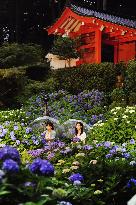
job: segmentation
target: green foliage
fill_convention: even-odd
[[[110,108],[116,107],[119,106],[126,106],[126,94],[123,88],[117,88],[113,90],[110,95],[111,95],[112,105],[111,103]]]
[[[6,106],[9,107],[13,106],[14,107],[18,106],[16,101],[15,98],[20,92],[23,88],[26,82],[25,71],[24,67],[20,67],[18,70],[18,68],[4,69],[0,69],[0,89],[1,87],[0,94],[0,98],[4,105],[6,108]]]
[[[136,92],[136,61],[130,61],[127,66],[126,74],[125,83],[125,87],[128,95],[130,91],[131,92]]]
[[[20,44],[14,43],[10,44],[6,43],[0,47],[0,68],[7,68],[16,67],[24,65],[34,64],[38,62],[41,62],[43,58],[43,51],[41,47],[41,46],[34,44]]]
[[[130,92],[129,95],[129,104],[132,105],[136,105],[136,92]]]
[[[127,108],[119,107],[114,107],[107,115],[107,119],[104,123],[100,122],[96,123],[92,128],[90,135],[90,139],[96,139],[100,141],[103,140],[121,143],[126,142],[132,138],[136,139],[135,122],[136,124],[136,108],[134,107],[125,107]]]
[[[53,71],[52,70],[54,79],[57,81],[58,86],[57,88],[58,90],[63,88],[63,89],[68,91],[73,94],[78,93],[84,90],[88,90],[97,89],[101,91],[107,92],[112,90],[113,89],[115,85],[115,81],[116,77],[115,70],[112,63],[102,63],[100,64],[91,64],[81,65],[80,67],[74,68],[68,69],[70,68],[61,69]]]

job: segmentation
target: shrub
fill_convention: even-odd
[[[35,64],[37,65],[31,65],[26,68],[26,76],[30,79],[35,80],[39,80],[37,81],[43,80],[48,77],[48,73],[50,69],[50,67],[49,63],[45,62],[46,63]]]
[[[130,92],[129,95],[129,104],[132,105],[136,105],[136,92]]]
[[[81,65],[80,67],[70,68],[61,69],[53,71],[52,70],[52,74],[58,85],[57,89],[64,89],[68,91],[73,94],[78,93],[84,90],[88,90],[97,89],[101,91],[110,91],[114,88],[115,84],[116,75],[115,74],[115,70],[112,63],[102,63],[100,64],[91,64]]]
[[[127,66],[125,81],[125,87],[128,97],[129,95],[129,93],[132,92],[136,92],[136,61],[130,61]]]

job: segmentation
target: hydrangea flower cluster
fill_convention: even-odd
[[[74,183],[76,181],[80,181],[80,182],[84,180],[83,176],[81,174],[77,173],[76,174],[72,174],[68,179],[72,182]]]
[[[9,173],[15,173],[19,171],[20,156],[18,151],[14,148],[9,146],[6,146],[0,149],[0,160],[4,161],[3,162],[2,167],[2,169]]]
[[[14,148],[9,146],[6,146],[0,149],[0,160],[5,161],[3,160],[9,159],[16,160],[14,161],[20,162],[20,156],[18,150]]]
[[[81,140],[77,137],[75,137],[71,140],[74,142],[80,142]]]
[[[45,176],[53,175],[54,173],[54,168],[52,164],[47,160],[43,160],[39,158],[38,158],[34,160],[30,166],[29,164],[29,170],[33,173],[40,175],[47,175]]]
[[[15,173],[19,171],[19,166],[17,162],[11,159],[6,159],[3,163],[2,169],[8,172],[14,172]]]
[[[136,186],[136,179],[132,178],[128,181],[127,186],[129,188],[133,186],[133,185]]]

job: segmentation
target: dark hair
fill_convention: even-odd
[[[84,127],[82,122],[77,122],[75,126],[75,132],[77,136],[78,132],[78,131],[76,127],[77,124],[80,124],[81,128],[81,135],[83,132]]]
[[[48,121],[46,124],[47,127],[48,125],[52,127],[52,130],[54,130],[54,126],[52,122]]]

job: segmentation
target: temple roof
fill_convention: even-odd
[[[74,37],[82,35],[82,34],[94,32],[94,30],[98,30],[102,31],[103,34],[105,34],[105,38],[114,40],[120,42],[136,41],[136,21],[131,20],[122,18],[107,14],[91,10],[74,5],[73,6],[72,4],[65,8],[65,9],[62,14],[55,23],[51,26],[47,28],[48,34],[63,35],[69,36],[74,38]]]
[[[95,17],[105,21],[107,21],[117,24],[129,27],[136,28],[136,21],[123,18],[112,15],[111,15],[104,13],[96,11],[81,7],[71,4],[69,6],[73,11],[79,15],[84,16],[91,17]]]

